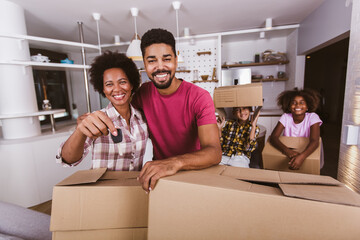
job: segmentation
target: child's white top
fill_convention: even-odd
[[[285,128],[283,134],[284,136],[295,137],[310,137],[310,128],[313,124],[320,123],[320,127],[322,123],[322,122],[318,115],[315,113],[310,113],[306,112],[304,120],[300,123],[296,124],[294,121],[291,113],[284,113],[281,117],[279,121]]]

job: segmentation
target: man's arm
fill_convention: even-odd
[[[201,146],[201,150],[194,152],[176,156],[162,160],[148,161],[144,166],[139,176],[139,180],[142,186],[145,191],[151,191],[155,186],[157,180],[163,177],[172,175],[181,170],[186,170],[201,169],[209,167],[218,164],[221,160],[222,153],[221,149],[217,124],[206,124],[198,127],[198,133]]]

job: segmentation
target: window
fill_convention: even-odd
[[[71,113],[70,109],[68,93],[66,76],[66,72],[63,70],[42,70],[33,68],[33,74],[36,94],[38,109],[41,110],[44,99],[48,99],[53,109],[66,109],[66,112],[62,114],[55,114],[55,121],[61,121],[71,119]],[[66,54],[46,50],[38,49],[30,49],[31,55],[41,54],[50,58],[50,62],[56,63],[60,63],[60,60],[67,58]],[[45,124],[50,122],[50,116],[44,116],[40,118],[41,124]]]

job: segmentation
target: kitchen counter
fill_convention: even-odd
[[[264,109],[264,108],[260,110],[260,116],[281,116],[283,113],[284,112],[280,109]]]

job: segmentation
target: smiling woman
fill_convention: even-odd
[[[130,101],[133,92],[139,87],[140,79],[137,67],[131,59],[120,53],[108,51],[95,59],[90,70],[91,81],[95,90],[107,98],[110,102],[107,107],[99,111],[85,114],[78,119],[78,125],[74,132],[65,143],[61,145],[57,158],[62,165],[74,166],[80,163],[82,159],[86,156],[90,148],[92,148],[92,168],[97,168],[104,167],[110,170],[119,170],[126,171],[141,170],[148,136],[147,125],[140,112],[131,106]]]

